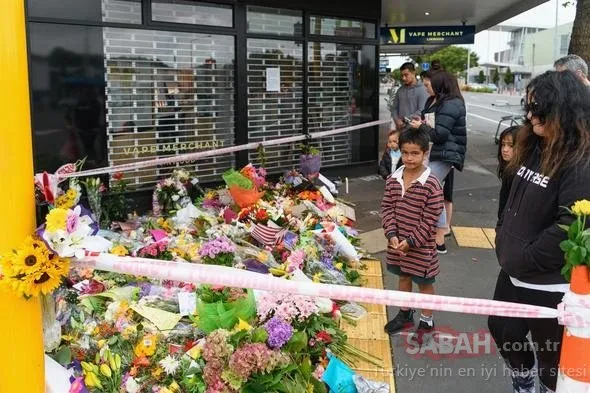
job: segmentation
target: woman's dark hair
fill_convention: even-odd
[[[404,131],[400,134],[399,141],[399,145],[400,151],[404,144],[409,144],[407,143],[415,144],[419,146],[423,152],[427,152],[429,148],[430,137],[428,132],[418,129],[416,130],[412,129]]]
[[[590,92],[572,72],[566,71],[562,72],[548,71],[533,79],[527,87],[527,100],[526,109],[544,125],[544,134],[542,138],[534,133],[532,124],[528,117],[517,137],[514,159],[509,163],[508,170],[515,172],[528,158],[539,143],[542,149],[541,164],[541,171],[547,176],[551,177],[561,170],[570,167],[579,165],[590,166]]]
[[[435,95],[436,99],[438,102],[454,98],[458,98],[464,101],[456,77],[452,74],[443,70],[432,70],[434,71],[429,71],[426,77],[430,79],[431,85]]]
[[[509,136],[512,138],[513,145],[516,143],[517,133],[520,127],[518,126],[512,126],[503,130],[500,135],[498,141],[498,154],[497,152],[498,163],[497,174],[499,179],[502,179],[507,172],[506,169],[509,163],[503,160],[502,156],[502,143],[504,139]]]

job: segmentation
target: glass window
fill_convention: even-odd
[[[140,24],[142,23],[142,7],[141,0],[102,0],[102,20],[106,22]]]
[[[152,0],[152,20],[157,21],[190,24],[205,25],[227,27],[233,27],[233,9],[231,5],[226,5],[207,3],[203,3],[186,0]]]
[[[372,121],[376,90],[375,73],[375,45],[346,45],[330,43],[310,42],[308,49],[308,127],[310,132],[324,131]],[[322,152],[322,166],[338,166],[360,161],[375,160],[375,129],[362,129],[361,130],[321,139],[314,143]]]
[[[247,70],[248,80],[248,134],[249,142],[261,142],[267,140],[299,134],[303,132],[303,44],[289,41],[249,39],[247,44],[248,48]],[[295,144],[287,145],[283,144],[264,148],[267,161],[266,169],[272,172],[280,172],[294,166],[299,158],[299,151]],[[257,162],[257,151],[250,151],[249,156],[250,161]]]
[[[261,33],[281,35],[289,35],[300,36],[303,34],[302,27],[302,12],[295,10],[278,9],[254,6],[248,6],[247,11],[247,16],[248,32],[255,33]]]
[[[30,23],[29,27],[31,96],[35,171],[53,171],[63,164],[87,157],[85,168],[102,167],[107,165],[105,145],[104,62],[101,28],[54,24]]]
[[[365,38],[375,38],[376,29],[375,24],[361,21],[340,19],[316,16],[310,16],[310,34],[319,35],[344,37]]]
[[[104,50],[106,58],[108,162],[113,165],[204,150],[226,147],[234,144],[234,38],[230,36],[160,31],[104,28]],[[200,181],[217,181],[222,173],[234,165],[234,154],[226,154],[192,162],[177,163],[172,166],[149,169],[129,173],[128,180],[138,188],[149,187],[159,178],[169,176],[174,169],[183,168],[198,175]]]
[[[101,21],[101,2],[96,0],[27,0],[28,12],[28,17],[37,17],[63,19],[71,19],[89,21]]]

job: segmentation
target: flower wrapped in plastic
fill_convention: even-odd
[[[234,201],[240,208],[244,208],[252,206],[258,202],[264,193],[265,192],[260,192],[255,188],[249,189],[234,185],[229,186],[229,191]]]
[[[199,288],[198,293],[197,309],[198,319],[197,326],[207,334],[217,329],[226,329],[231,330],[240,320],[249,321],[256,315],[256,305],[252,291],[248,290],[233,288],[222,288],[203,285]]]

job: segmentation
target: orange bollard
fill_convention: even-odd
[[[563,340],[562,344],[556,393],[590,393],[590,328],[569,328],[566,326],[564,330]],[[571,279],[570,288],[571,294],[566,296],[585,297],[590,296],[590,271],[587,266],[578,266],[573,269]]]

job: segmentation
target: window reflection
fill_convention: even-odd
[[[332,43],[310,42],[308,49],[308,121],[310,133],[354,125],[373,120],[373,108],[375,89],[375,47],[371,45],[349,45]],[[321,139],[317,142],[322,151],[324,166],[344,165],[352,162],[365,160],[365,150],[374,144],[374,130],[367,129],[360,131],[343,134]]]
[[[103,63],[101,28],[95,27],[88,27],[29,23],[31,89],[32,95],[32,116],[35,166],[36,170],[54,170],[63,164],[87,157],[85,168],[107,165],[104,148],[105,142],[104,68]]]

